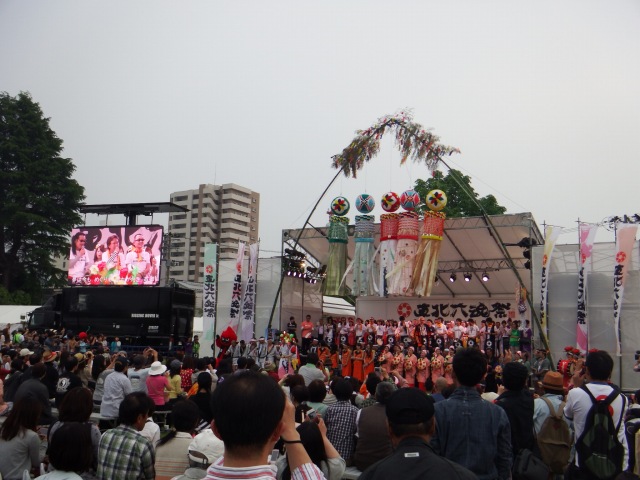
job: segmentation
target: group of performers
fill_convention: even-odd
[[[531,342],[532,332],[529,321],[483,319],[478,322],[474,319],[458,319],[446,321],[442,318],[433,319],[422,317],[409,320],[401,316],[399,320],[363,319],[343,318],[334,321],[330,316],[324,328],[322,340],[326,340],[327,344],[339,345],[344,344],[354,347],[358,344],[365,345],[393,345],[399,343],[406,347],[410,345],[419,348],[425,347],[432,351],[437,347],[444,349],[451,347],[478,347],[484,350],[491,350],[502,355],[506,350],[531,352]]]

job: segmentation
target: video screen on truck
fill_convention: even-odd
[[[68,285],[96,286],[103,285],[158,285],[160,278],[160,265],[163,237],[163,227],[159,225],[147,225],[143,226],[113,226],[93,227],[83,226],[71,231],[68,277]]]

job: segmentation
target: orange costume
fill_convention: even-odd
[[[351,354],[351,350],[348,348],[344,348],[343,352],[342,353],[342,376],[345,377],[350,376],[352,375]]]
[[[371,349],[369,352],[365,351],[364,354],[363,370],[365,371],[363,373],[365,380],[369,374],[374,372],[375,365],[374,364],[374,353]]]
[[[426,358],[419,358],[416,363],[416,379],[418,384],[418,388],[423,391],[426,391],[425,383],[430,374],[429,369],[430,363],[429,359],[425,357]]]
[[[363,364],[364,358],[364,350],[354,350],[351,356],[352,364],[352,376],[358,380],[363,382],[364,378]]]

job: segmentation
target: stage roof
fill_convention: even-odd
[[[445,233],[440,252],[438,273],[439,281],[432,291],[431,298],[513,296],[519,284],[516,274],[511,267],[510,255],[516,270],[527,290],[531,289],[531,270],[525,268],[524,248],[515,245],[525,237],[530,237],[539,245],[544,244],[544,239],[531,213],[514,214],[490,216],[488,221],[483,217],[468,217],[447,219],[445,225]],[[299,249],[307,254],[311,262],[324,265],[328,259],[327,227],[319,227],[309,226],[302,231],[299,229],[283,230],[283,242],[286,248],[292,248],[300,233]],[[355,247],[353,240],[348,243],[348,263],[352,259]],[[380,224],[376,228],[375,247],[379,244]],[[463,276],[467,272],[472,274],[471,282],[465,282]],[[490,276],[487,282],[481,281],[484,271]],[[448,280],[453,272],[458,277],[453,283]],[[354,226],[350,224],[349,235],[353,235]],[[346,285],[350,284],[349,277]]]

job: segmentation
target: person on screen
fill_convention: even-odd
[[[125,263],[129,270],[130,271],[136,270],[136,279],[144,279],[149,272],[151,265],[149,253],[145,250],[144,245],[145,241],[144,236],[140,233],[135,233],[132,248],[127,254],[125,258]]]
[[[102,254],[101,260],[109,265],[115,265],[115,268],[119,270],[119,269],[125,265],[124,256],[120,247],[120,243],[118,235],[113,234],[108,237],[106,242],[107,248]]]
[[[81,283],[88,271],[91,264],[89,258],[89,254],[85,248],[86,238],[86,232],[78,231],[72,238],[70,255],[69,260],[69,267],[68,276],[72,283]]]

